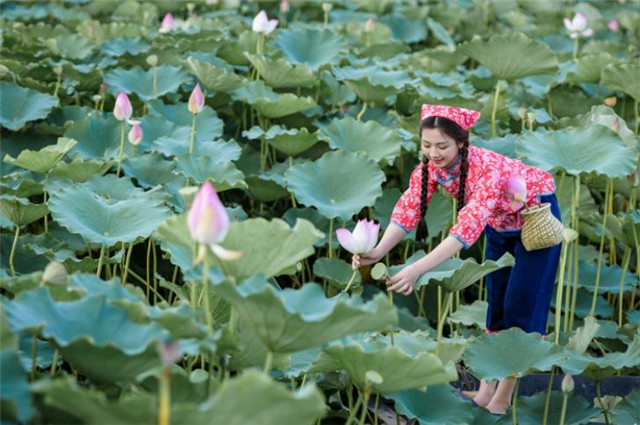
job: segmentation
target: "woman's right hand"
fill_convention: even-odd
[[[363,254],[354,254],[352,258],[352,269],[354,270],[362,266],[373,264],[379,261],[384,255],[384,254],[379,251],[377,247],[367,253]]]

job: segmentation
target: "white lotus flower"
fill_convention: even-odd
[[[269,20],[265,11],[261,10],[256,16],[253,20],[252,25],[252,30],[257,33],[264,34],[268,34],[272,32],[278,24],[278,19],[273,19]]]
[[[564,18],[563,22],[571,38],[574,39],[578,38],[579,36],[586,37],[590,37],[594,35],[593,29],[587,27],[587,18],[585,14],[581,12],[577,12],[571,21],[567,18]]]

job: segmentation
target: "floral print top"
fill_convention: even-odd
[[[527,186],[527,204],[532,205],[540,203],[538,196],[552,194],[555,190],[555,183],[552,175],[541,169],[524,164],[519,160],[510,158],[480,147],[470,146],[468,153],[468,168],[465,186],[465,204],[459,213],[457,222],[450,230],[449,234],[462,242],[467,249],[481,236],[486,224],[499,231],[521,229],[524,222],[521,212],[522,208],[516,211],[511,209],[509,200],[505,192],[506,180],[513,174],[519,174],[525,179]],[[391,221],[409,233],[417,224],[420,218],[420,200],[423,165],[421,162],[411,174],[409,187],[398,200],[391,215]],[[430,162],[427,167],[429,175],[427,201],[428,203],[439,184],[456,199],[460,182],[460,157],[449,169],[438,168]]]

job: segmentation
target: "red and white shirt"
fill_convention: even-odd
[[[469,146],[468,157],[468,168],[465,186],[465,204],[459,213],[457,222],[450,230],[449,234],[462,242],[467,249],[479,238],[486,225],[500,231],[521,229],[524,221],[520,210],[513,211],[505,191],[506,181],[512,174],[519,174],[525,179],[527,187],[527,204],[532,205],[540,203],[539,196],[551,194],[555,191],[555,183],[552,175],[541,169],[524,164],[519,160],[510,158],[480,147]],[[409,187],[398,201],[391,215],[391,221],[409,233],[417,224],[420,218],[420,200],[423,165],[421,162],[411,174]],[[448,169],[442,169],[429,162],[427,167],[429,175],[427,201],[428,203],[439,184],[456,199],[459,188],[460,158]]]

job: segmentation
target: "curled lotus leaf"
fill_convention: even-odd
[[[52,108],[58,106],[59,102],[58,98],[52,96],[32,89],[21,87],[14,83],[3,82],[0,82],[0,92],[3,94],[0,97],[0,124],[1,126],[13,131],[21,129],[28,122],[44,118],[51,112]]]
[[[150,43],[140,37],[119,37],[117,38],[113,38],[106,41],[100,45],[100,50],[109,56],[118,57],[123,56],[126,52],[132,55],[136,55],[148,51],[151,47]]]
[[[640,338],[636,335],[625,351],[610,352],[600,357],[594,357],[587,353],[580,353],[573,351],[567,351],[568,355],[559,365],[564,371],[576,375],[580,374],[590,379],[601,380],[608,376],[612,376],[616,371],[626,367],[634,367],[640,364]]]
[[[633,97],[636,102],[640,102],[640,62],[636,60],[635,62],[618,64],[610,64],[603,69],[601,75],[601,82],[607,87],[614,90],[619,90]]]
[[[307,110],[317,106],[316,102],[309,96],[303,97],[299,97],[291,93],[279,94],[275,92],[261,81],[252,81],[235,90],[232,94],[233,98],[243,101],[251,105],[262,115],[267,118],[279,118],[299,112]]]
[[[73,123],[65,132],[64,137],[75,140],[78,142],[69,152],[69,156],[73,158],[92,159],[112,159],[117,158],[120,141],[121,131],[120,127],[121,123],[112,116],[107,118],[103,118],[97,114],[92,114],[84,119]],[[132,152],[132,147],[129,143],[125,143],[124,151],[127,156]]]
[[[2,385],[0,388],[0,395],[3,410],[2,415],[3,419],[11,418],[17,422],[28,423],[36,413],[33,403],[32,395],[29,389],[28,377],[20,362],[18,351],[4,347],[0,352],[0,366],[2,369]],[[7,320],[3,316],[3,322]]]
[[[45,204],[31,204],[28,199],[7,195],[0,195],[0,212],[12,222],[16,226],[20,227],[38,220],[43,217],[48,213],[49,209]]]
[[[386,395],[394,401],[398,413],[405,415],[409,418],[417,418],[420,425],[429,425],[473,423],[474,419],[474,415],[472,411],[472,404],[453,394],[453,388],[449,385],[432,385],[425,391],[414,389],[396,392]]]
[[[51,171],[50,175],[57,177],[71,180],[80,183],[85,182],[95,175],[102,176],[115,164],[113,161],[104,161],[99,159],[89,160],[85,160],[81,158],[77,158],[70,162],[58,162],[55,167]]]
[[[256,125],[249,130],[242,133],[244,136],[250,139],[263,139],[280,151],[290,156],[295,156],[305,151],[317,143],[322,137],[318,132],[310,133],[307,128],[293,129],[287,129],[277,125],[271,127],[266,132]]]
[[[219,192],[235,188],[246,188],[247,184],[244,180],[244,175],[232,162],[221,162],[217,157],[202,154],[197,156],[188,154],[184,154],[177,157],[176,166],[175,170],[199,184],[207,180],[211,181],[215,188]]]
[[[190,76],[183,68],[166,65],[161,65],[152,70],[145,71],[139,67],[135,67],[132,69],[126,69],[118,68],[107,73],[104,78],[105,83],[108,85],[110,92],[115,93],[122,91],[137,94],[142,101],[146,102],[157,98],[169,93],[177,92],[181,85],[190,81]],[[154,73],[156,76],[156,83],[154,86]]]
[[[330,30],[306,29],[301,28],[299,29],[289,29],[280,31],[276,40],[276,44],[283,52],[286,59],[292,63],[297,64],[307,64],[312,71],[316,71],[320,66],[337,62],[341,53],[346,53],[347,49],[347,44],[346,40]]]
[[[162,117],[179,127],[187,127],[191,130],[193,115],[188,109],[188,103],[181,103],[172,105],[168,105],[159,100],[150,101],[151,113]],[[199,139],[208,140],[212,140],[221,137],[223,133],[224,123],[213,109],[205,105],[202,111],[198,114],[196,122],[196,134]]]
[[[568,75],[568,79],[572,84],[593,83],[598,83],[600,82],[602,70],[608,65],[616,63],[616,59],[610,54],[606,52],[601,52],[601,53],[590,55],[585,55],[577,60],[577,69]]]
[[[56,144],[47,146],[38,151],[34,151],[27,149],[23,150],[15,159],[7,154],[2,161],[4,162],[36,172],[43,174],[47,174],[61,159],[65,154],[77,144],[76,140],[64,138],[59,138]]]
[[[323,257],[316,260],[313,266],[314,276],[321,278],[326,279],[334,286],[341,290],[345,289],[350,281],[353,271],[350,265],[343,260]],[[358,287],[361,283],[361,276],[358,272],[351,286],[352,287]]]
[[[247,57],[259,74],[262,79],[271,87],[277,89],[304,87],[308,87],[316,85],[318,81],[316,77],[306,65],[300,65],[294,66],[284,59],[280,58],[274,60],[268,59],[262,55],[255,55],[247,54]]]

